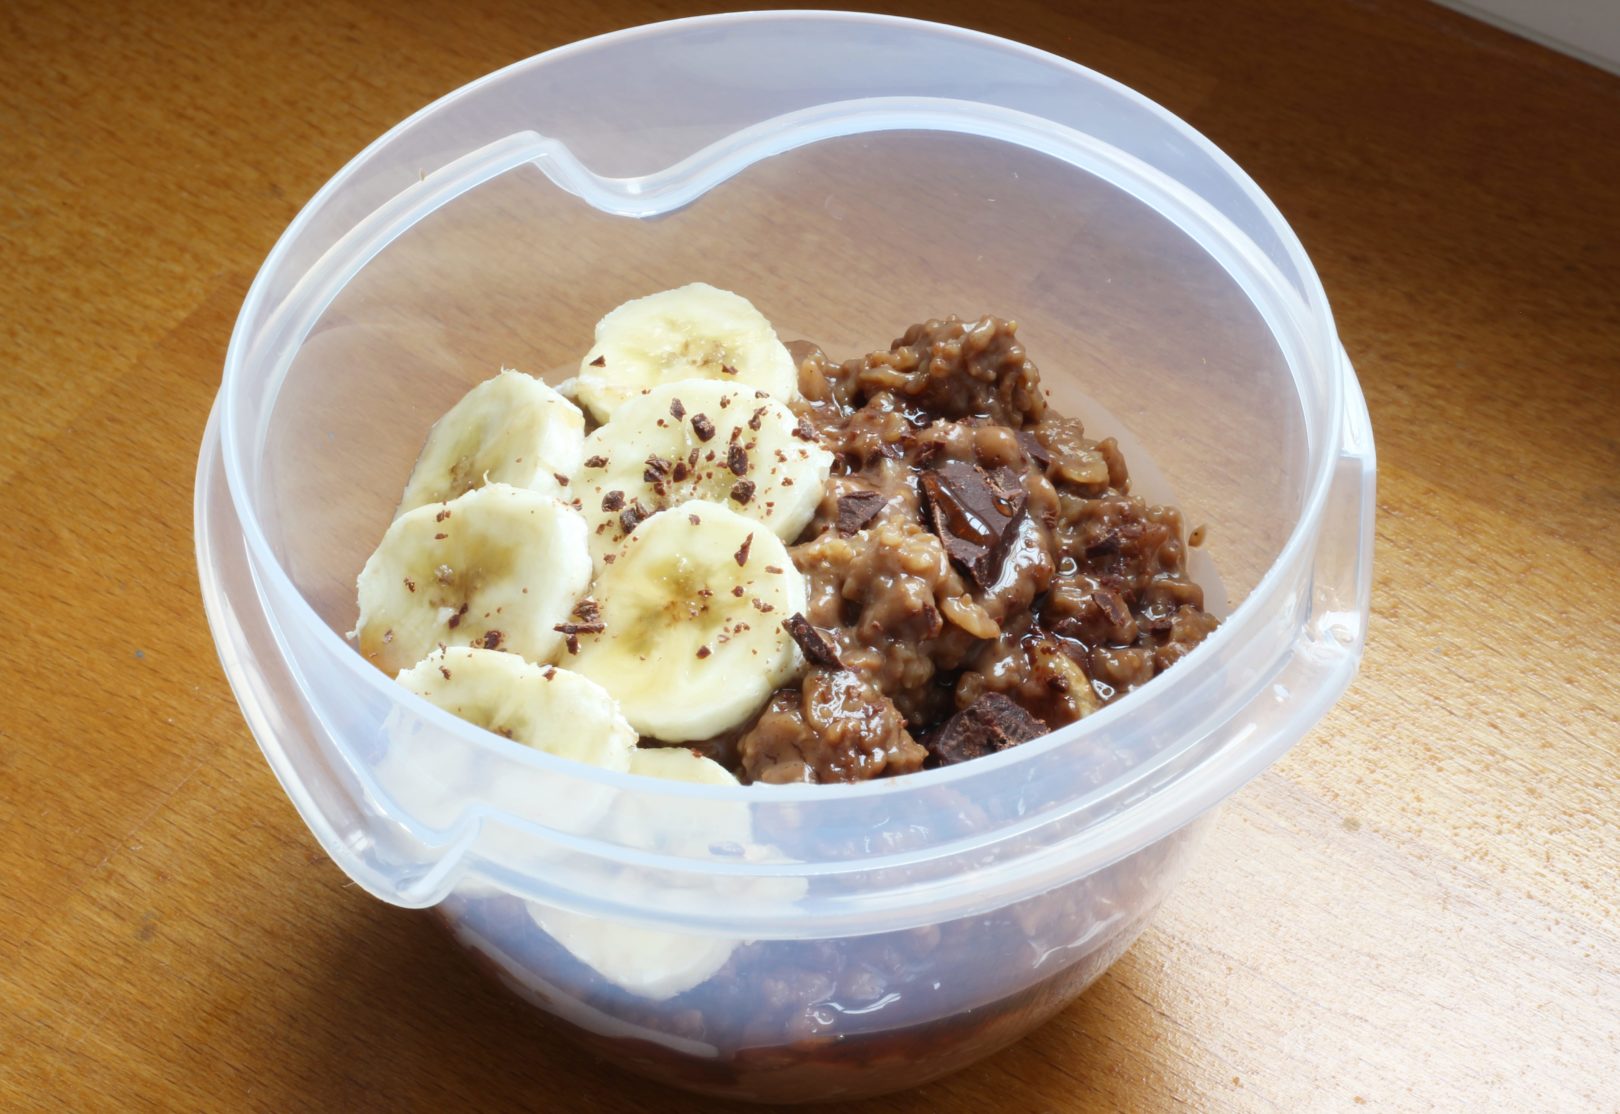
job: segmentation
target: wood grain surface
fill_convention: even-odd
[[[1227,806],[1194,871],[1133,950],[1087,996],[1019,1045],[949,1080],[869,1107],[905,1111],[1620,1110],[1620,582],[1620,79],[1415,0],[1115,4],[945,1],[892,8],[984,29],[1062,53],[1132,85],[1193,123],[1249,170],[1291,221],[1319,268],[1369,400],[1381,462],[1374,612],[1362,676],[1316,731]],[[682,0],[605,0],[591,7],[516,3],[60,4],[15,0],[0,10],[0,338],[0,522],[6,523],[0,597],[16,628],[0,650],[0,1103],[6,1110],[702,1110],[713,1104],[670,1096],[558,1047],[518,1002],[485,982],[425,917],[386,907],[349,886],[298,820],[248,735],[219,668],[198,599],[191,540],[192,470],[234,316],[256,267],[302,202],[364,144],[420,105],[496,67],[576,38],[702,10]]]

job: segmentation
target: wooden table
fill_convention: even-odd
[[[1126,81],[1199,127],[1253,174],[1293,223],[1320,270],[1370,403],[1380,454],[1377,578],[1369,648],[1360,680],[1318,729],[1228,806],[1199,863],[1140,942],[1083,1000],[1014,1049],[883,1110],[1620,1110],[1620,682],[1620,80],[1417,0],[1116,4],[897,4],[1043,46]],[[483,981],[428,920],[364,897],[319,852],[253,746],[220,671],[197,598],[190,533],[192,468],[234,315],[255,269],[300,204],[357,149],[417,106],[497,66],[576,38],[700,9],[683,1],[604,0],[593,13],[528,2],[223,5],[60,5],[24,0],[0,15],[4,360],[0,370],[0,521],[7,523],[1,598],[14,626],[0,655],[0,1107],[16,1110],[705,1109],[556,1048],[520,1005]]]

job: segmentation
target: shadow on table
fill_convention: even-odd
[[[586,1111],[662,1111],[685,1114],[722,1108],[761,1109],[677,1093],[612,1067],[568,1043],[538,1012],[484,976],[432,917],[371,902],[342,902],[333,913],[351,920],[343,934],[348,946],[305,962],[324,971],[319,997],[286,1026],[285,1066],[289,1108],[397,1111],[415,1109]],[[1116,1109],[1125,1098],[1158,1091],[1152,1050],[1162,1046],[1162,1022],[1150,998],[1130,986],[1139,968],[1132,956],[1155,945],[1151,933],[1084,997],[1022,1042],[944,1080],[910,1092],[861,1103],[800,1107],[808,1112],[856,1108],[920,1114],[945,1109],[1017,1109],[1021,1111]]]

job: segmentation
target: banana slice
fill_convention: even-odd
[[[631,770],[637,737],[611,696],[595,682],[568,670],[532,664],[512,653],[473,647],[452,647],[435,651],[412,668],[399,672],[398,682],[443,709],[468,722],[547,753],[620,772]]]
[[[542,381],[519,371],[503,369],[498,375],[474,387],[433,425],[407,484],[396,516],[421,506],[451,499],[491,481],[559,496],[583,459],[584,417],[578,407]]]
[[[633,774],[661,779],[715,785],[738,785],[737,779],[721,765],[684,747],[651,748],[637,747],[630,756],[628,770]]]
[[[577,386],[578,397],[600,422],[611,420],[623,403],[645,391],[670,382],[693,378],[716,379],[762,390],[784,402],[797,395],[797,373],[793,360],[768,320],[745,298],[703,283],[695,283],[624,303],[604,316],[595,327],[595,344],[582,361]]]
[[[510,650],[536,663],[551,660],[564,638],[554,627],[564,623],[590,582],[591,566],[584,519],[577,511],[552,497],[499,483],[478,488],[446,503],[425,505],[394,520],[358,577],[359,616],[355,631],[362,654],[392,675],[419,662],[440,644]]]
[[[657,514],[636,528],[596,581],[593,596],[600,606],[601,631],[580,634],[578,655],[567,663],[611,692],[636,731],[671,743],[707,738],[738,725],[757,712],[772,691],[791,678],[800,664],[797,650],[782,621],[805,608],[806,588],[781,541],[762,525],[714,502],[694,500]]]
[[[702,984],[723,967],[740,940],[665,930],[608,920],[529,902],[526,906],[530,918],[576,958],[625,991],[657,1002]]]
[[[659,929],[565,911],[530,902],[526,906],[531,919],[581,961],[624,991],[653,1000],[664,1000],[703,983],[722,968],[742,939]],[[601,823],[605,836],[621,846],[697,859],[718,854],[730,862],[753,864],[781,859],[773,849],[751,843],[748,803],[668,798],[651,808],[635,796],[621,797]],[[751,906],[800,900],[809,887],[803,878],[736,877],[683,886],[659,881],[631,870],[620,870],[611,886],[617,897],[650,905],[681,897],[699,905],[740,901]],[[720,765],[683,747],[637,748],[630,757],[630,773],[701,784],[736,785],[736,779]]]
[[[641,520],[658,511],[695,498],[715,501],[763,524],[786,542],[795,539],[813,517],[826,485],[833,459],[787,406],[752,389],[708,380],[688,380],[658,387],[621,405],[612,420],[585,439],[584,464],[574,484],[591,528],[589,538],[594,558],[600,563]]]

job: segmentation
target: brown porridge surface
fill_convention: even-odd
[[[887,350],[835,365],[813,344],[794,344],[803,400],[795,408],[835,460],[822,505],[790,553],[808,583],[808,609],[793,632],[811,665],[803,680],[777,691],[754,723],[698,746],[748,782],[853,782],[961,761],[1023,742],[1085,716],[1166,670],[1217,626],[1186,569],[1186,536],[1180,512],[1132,496],[1126,463],[1114,439],[1089,440],[1080,422],[1052,411],[1013,323],[987,316],[973,323],[952,317],[914,325]]]

